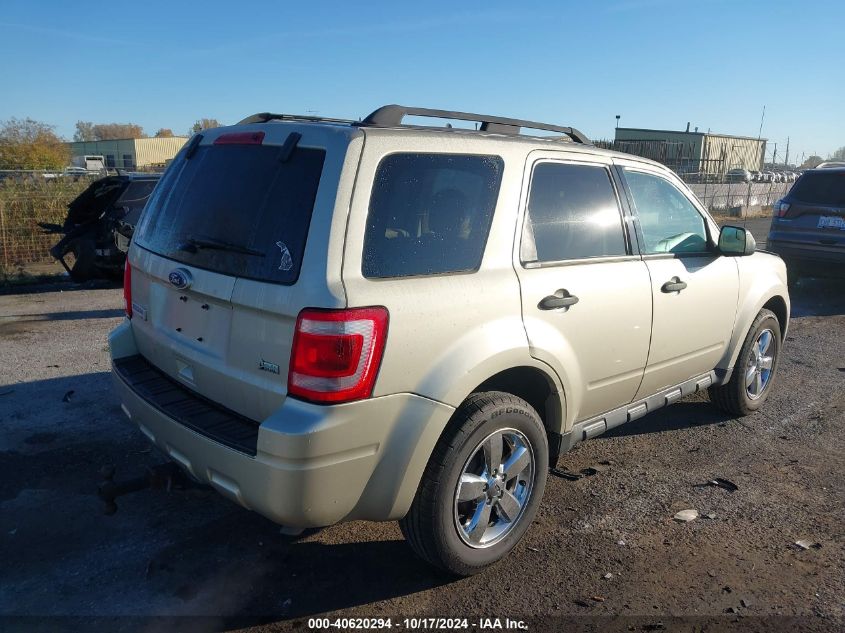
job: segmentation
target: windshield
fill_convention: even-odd
[[[142,247],[174,260],[228,275],[287,284],[295,283],[298,277],[315,198],[325,155],[324,150],[297,148],[286,160],[282,160],[279,146],[225,144],[221,145],[200,145],[187,161],[182,153],[168,170],[151,196],[135,239]]]

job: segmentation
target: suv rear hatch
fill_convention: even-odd
[[[138,350],[152,364],[196,394],[253,420],[261,421],[283,404],[289,361],[297,315],[304,306],[341,307],[345,301],[341,287],[332,287],[327,255],[329,233],[341,233],[331,226],[338,184],[350,136],[290,124],[272,123],[207,131],[194,137],[176,158],[153,193],[136,232],[130,255],[133,317],[131,321]],[[310,226],[321,228],[312,257],[305,257]]]
[[[808,171],[801,176],[784,199],[778,202],[775,206],[769,240],[773,241],[790,242],[792,246],[799,246],[820,253],[830,253],[845,250],[845,169]]]

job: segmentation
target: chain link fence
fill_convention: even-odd
[[[58,240],[58,236],[45,233],[37,222],[63,224],[69,203],[101,174],[67,176],[61,173],[29,171],[0,171],[0,280],[12,275],[29,265],[53,261],[48,251]],[[787,193],[793,183],[727,183],[701,182],[700,173],[701,165],[684,164],[688,171],[679,163],[675,167],[680,176],[710,212],[717,215],[764,215],[776,201]]]
[[[689,187],[707,209],[715,215],[766,215],[776,201],[786,195],[793,183],[688,183]]]
[[[0,280],[6,279],[32,264],[53,261],[48,249],[59,240],[59,236],[48,234],[38,225],[39,221],[63,225],[67,212],[67,205],[99,175],[76,175],[69,177],[49,172],[0,172]]]

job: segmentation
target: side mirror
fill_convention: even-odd
[[[752,255],[756,250],[756,242],[752,234],[744,228],[731,226],[724,226],[720,231],[718,246],[721,253],[728,256],[741,256]]]

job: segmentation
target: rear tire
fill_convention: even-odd
[[[504,557],[513,549],[530,526],[540,504],[545,486],[549,461],[547,435],[538,414],[527,402],[513,395],[501,392],[474,393],[458,408],[432,453],[410,511],[400,522],[400,527],[407,541],[418,556],[430,564],[455,575],[466,576],[480,572]]]
[[[746,416],[757,410],[765,401],[769,393],[776,374],[782,342],[780,324],[773,312],[763,308],[758,314],[751,326],[739,354],[731,379],[727,384],[709,388],[709,395],[712,402],[722,410],[734,416]]]

